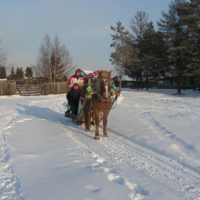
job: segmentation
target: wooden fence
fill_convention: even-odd
[[[0,82],[0,95],[15,95],[16,93],[16,83],[14,82],[8,82],[4,81],[6,82]]]
[[[41,87],[41,95],[58,94],[67,94],[69,90],[68,87],[68,82],[56,82],[54,83],[43,83]],[[16,82],[0,82],[0,95],[15,95],[16,93]]]
[[[63,93],[67,94],[69,90],[68,87],[68,82],[56,82],[54,83],[43,83],[41,87],[41,95],[57,94],[65,94]]]

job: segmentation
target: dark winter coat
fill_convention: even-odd
[[[79,101],[80,97],[80,94],[81,90],[79,89],[77,93],[73,88],[68,92],[67,97],[68,102],[69,102],[78,106]]]

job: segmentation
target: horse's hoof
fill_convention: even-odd
[[[91,131],[86,129],[86,132],[90,132]]]
[[[108,138],[110,137],[106,134],[106,135],[103,136],[107,138]]]
[[[100,140],[100,136],[95,136],[94,139],[96,140]]]

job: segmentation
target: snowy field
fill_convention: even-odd
[[[177,90],[161,90],[139,91],[126,89],[118,100],[116,108],[111,111],[108,121],[108,129],[109,139],[103,138],[102,128],[100,131],[101,141],[94,141],[94,126],[91,132],[85,132],[83,126],[78,127],[69,119],[64,117],[65,106],[66,102],[65,95],[54,95],[34,97],[10,96],[0,96],[0,199],[54,200],[139,200],[143,199],[150,200],[169,200],[200,199],[200,93],[189,90],[183,91],[184,95],[171,95]]]

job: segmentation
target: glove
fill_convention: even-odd
[[[88,99],[91,99],[93,94],[96,94],[96,92],[92,91],[90,92],[88,92],[86,96]]]
[[[116,87],[114,90],[116,95],[119,96],[120,96],[120,93],[117,89]]]
[[[90,99],[92,98],[92,92],[88,92],[86,96],[89,100]]]

